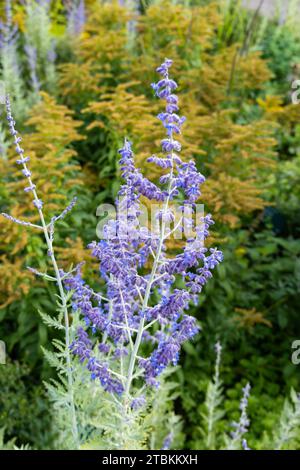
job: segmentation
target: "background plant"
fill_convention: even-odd
[[[119,188],[119,176],[116,154],[124,134],[131,134],[135,127],[134,144],[141,157],[140,164],[149,175],[151,170],[146,160],[153,143],[158,145],[159,129],[153,117],[157,110],[148,86],[154,79],[153,70],[158,61],[169,55],[175,59],[175,73],[180,75],[185,114],[191,117],[183,142],[189,154],[196,159],[198,168],[209,177],[203,188],[205,203],[214,212],[217,223],[213,235],[218,238],[227,260],[205,292],[197,314],[206,333],[190,346],[182,358],[185,374],[176,373],[183,389],[175,403],[177,413],[182,414],[189,432],[185,438],[186,446],[198,446],[196,406],[204,395],[213,359],[213,345],[219,330],[224,347],[223,366],[227,411],[236,413],[240,396],[239,384],[242,380],[251,382],[252,422],[248,439],[254,449],[262,445],[262,429],[271,430],[277,413],[291,387],[299,390],[296,367],[290,363],[290,342],[299,336],[297,316],[299,237],[298,181],[299,139],[299,107],[290,105],[290,82],[298,77],[299,48],[297,18],[291,9],[285,21],[255,17],[241,9],[224,8],[225,2],[151,2],[132,8],[108,2],[104,3],[85,1],[85,27],[71,39],[68,30],[68,6],[54,0],[49,11],[50,35],[56,44],[56,103],[72,109],[74,120],[83,124],[77,133],[87,138],[68,142],[67,148],[78,152],[72,159],[79,165],[73,176],[80,181],[82,203],[70,217],[68,226],[62,223],[58,243],[65,259],[85,257],[82,247],[93,238],[96,207],[103,199],[112,200]],[[17,232],[10,243],[1,245],[2,272],[2,303],[14,296],[13,301],[0,311],[1,333],[10,345],[9,352],[13,359],[24,359],[25,352],[31,375],[38,381],[41,373],[50,374],[36,354],[40,344],[46,344],[48,333],[41,320],[32,310],[32,305],[49,312],[48,294],[38,280],[25,297],[17,299],[12,276],[12,266],[17,274],[18,284],[24,293],[29,289],[29,274],[21,268],[32,261],[12,253],[22,238]],[[28,57],[25,51],[26,11],[21,2],[13,2],[12,24],[18,27],[16,50],[21,77],[21,99],[27,102],[18,108],[27,118],[19,121],[25,139],[36,125],[25,125],[32,104],[40,99],[33,90]],[[52,119],[45,108],[36,115],[46,123],[34,148],[41,159],[44,151],[43,138],[47,139],[47,121]],[[11,158],[4,124],[1,136],[4,175],[9,171],[4,159]],[[11,197],[1,185],[1,210],[8,210]],[[74,191],[61,184],[59,192],[69,201]],[[68,258],[65,240],[68,234],[72,240]],[[251,23],[250,41],[243,47]],[[151,171],[151,177],[155,182],[158,174]],[[39,268],[44,266],[39,255]],[[46,86],[40,78],[42,90]],[[16,74],[9,81],[15,82]],[[61,132],[58,125],[54,132]],[[50,167],[55,163],[49,158]]]

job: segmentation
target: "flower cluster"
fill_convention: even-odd
[[[4,47],[6,45],[15,44],[17,37],[17,32],[18,30],[17,26],[13,25],[12,18],[12,13],[11,2],[10,0],[6,0],[5,5],[5,21],[0,20],[0,49]]]
[[[84,27],[86,19],[85,10],[85,0],[76,0],[78,1],[70,2],[70,6],[67,6],[67,19],[68,23],[67,26],[68,32],[72,35],[79,35],[82,31]]]
[[[137,380],[140,385],[158,386],[158,377],[169,364],[177,364],[182,344],[193,337],[199,330],[195,318],[190,316],[186,312],[212,274],[212,270],[222,261],[222,253],[214,248],[207,250],[203,244],[209,233],[209,228],[213,221],[210,215],[203,217],[199,226],[195,226],[193,218],[189,217],[189,222],[192,226],[194,235],[188,238],[182,252],[173,257],[168,256],[166,242],[168,235],[168,223],[174,221],[171,204],[177,200],[181,207],[188,206],[189,216],[194,214],[204,178],[197,170],[194,161],[183,161],[179,155],[181,144],[173,137],[180,134],[185,118],[178,114],[178,98],[174,93],[177,83],[168,77],[172,61],[167,58],[157,70],[162,78],[152,86],[157,97],[165,102],[165,111],[157,116],[166,130],[166,137],[161,141],[162,156],[152,155],[148,160],[166,171],[157,184],[147,179],[135,165],[132,144],[126,139],[120,153],[121,174],[125,182],[120,188],[117,206],[120,213],[126,208],[127,217],[108,221],[104,229],[105,238],[89,245],[93,255],[99,260],[101,277],[105,282],[106,290],[103,295],[95,292],[82,278],[79,267],[76,274],[65,279],[65,287],[72,292],[72,305],[74,314],[82,314],[87,330],[78,330],[78,336],[71,346],[73,353],[86,363],[93,379],[98,379],[106,391],[125,395],[134,409],[142,405],[144,398],[139,393],[136,397],[132,391],[133,381]],[[141,195],[152,201],[159,201],[162,206],[158,216],[159,232],[154,234],[139,221]],[[178,288],[178,278],[183,278],[185,288]],[[120,235],[125,227],[126,237]],[[94,341],[88,334],[89,330],[94,337]]]
[[[27,56],[30,73],[31,80],[31,84],[34,91],[37,93],[40,91],[41,85],[38,78],[37,73],[37,51],[36,47],[35,47],[30,44],[25,44],[24,49]]]
[[[7,119],[9,127],[10,132],[13,137],[15,145],[15,150],[19,157],[16,161],[18,165],[22,166],[22,172],[25,178],[27,178],[28,186],[23,190],[26,192],[31,192],[33,195],[33,204],[38,210],[42,210],[43,202],[39,199],[38,199],[36,191],[36,187],[33,183],[31,177],[31,173],[27,166],[30,159],[29,157],[24,155],[24,149],[19,145],[22,139],[19,135],[15,127],[15,122],[13,117],[11,113],[11,107],[9,98],[7,95],[6,100]]]
[[[56,221],[65,217],[73,208],[78,198],[74,198],[68,206],[63,210],[61,214],[52,218],[49,224],[46,225],[42,210],[43,208],[43,201],[38,197],[36,185],[34,183],[32,179],[32,174],[28,166],[30,159],[29,155],[25,156],[24,149],[20,146],[22,139],[15,127],[15,121],[11,111],[11,106],[8,94],[6,97],[6,114],[10,133],[13,138],[15,146],[15,150],[18,156],[15,163],[20,166],[22,174],[26,180],[27,184],[23,191],[26,193],[32,194],[33,200],[33,206],[38,210],[40,218],[41,225],[34,224],[28,221],[18,219],[8,214],[4,213],[0,215],[11,221],[20,225],[31,227],[43,231],[48,245],[48,253],[50,257],[52,253],[52,246],[54,230],[54,225]]]
[[[247,433],[250,423],[247,413],[248,403],[250,392],[251,387],[248,382],[243,389],[243,395],[240,404],[240,408],[241,414],[239,422],[235,422],[232,424],[235,429],[231,434],[233,441],[237,440]],[[242,446],[244,450],[249,450],[248,444],[246,439],[242,439]]]

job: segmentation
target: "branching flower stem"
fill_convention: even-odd
[[[49,256],[53,267],[58,288],[62,311],[64,316],[65,344],[65,349],[67,369],[68,392],[72,429],[72,434],[75,447],[79,449],[79,437],[73,389],[73,380],[70,347],[70,328],[66,294],[63,286],[62,279],[55,256],[53,246],[53,226],[46,224],[42,208],[43,204],[39,198],[31,177],[31,173],[26,163],[29,159],[24,157],[24,150],[19,146],[20,138],[16,138],[17,132],[14,127],[14,121],[12,117],[9,98],[8,95],[6,99],[7,115],[11,133],[14,137],[16,146],[16,150],[19,156],[19,160],[18,163],[23,167],[23,173],[27,179],[31,191],[33,196],[33,203],[38,212],[45,240],[47,245],[48,255]]]

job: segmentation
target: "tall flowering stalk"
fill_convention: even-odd
[[[27,56],[30,72],[31,84],[33,91],[37,94],[38,94],[40,90],[40,85],[41,87],[37,74],[37,52],[36,47],[33,46],[29,44],[25,44],[24,49]]]
[[[5,19],[0,22],[0,52],[1,74],[0,76],[6,89],[6,92],[13,95],[16,105],[16,112],[18,116],[24,116],[24,92],[22,78],[22,70],[20,69],[19,60],[17,49],[18,35],[18,28],[13,23],[12,7],[11,0],[5,0]]]
[[[195,300],[212,274],[212,270],[222,261],[222,253],[215,248],[208,251],[204,246],[204,241],[209,233],[209,227],[213,222],[210,215],[201,218],[200,224],[196,225],[193,219],[197,207],[196,202],[201,194],[200,188],[205,179],[197,170],[194,161],[184,162],[179,155],[181,146],[175,136],[180,134],[185,118],[178,115],[178,98],[173,91],[177,88],[176,82],[168,76],[172,61],[167,58],[157,70],[162,78],[152,86],[157,97],[165,102],[165,110],[157,116],[166,130],[166,137],[161,141],[163,156],[152,155],[148,160],[165,171],[158,185],[147,179],[135,165],[131,143],[126,139],[119,152],[121,156],[120,163],[122,176],[125,181],[119,192],[119,199],[116,203],[118,211],[117,219],[108,221],[103,230],[104,238],[100,241],[89,244],[93,255],[100,260],[100,274],[106,285],[106,291],[103,295],[95,292],[82,278],[79,267],[75,276],[67,276],[64,282],[72,294],[72,303],[74,315],[83,317],[86,327],[79,327],[76,340],[71,345],[72,352],[87,366],[93,380],[97,379],[105,390],[112,394],[123,418],[119,440],[124,443],[126,433],[130,432],[132,410],[142,409],[147,401],[147,391],[159,385],[158,377],[171,364],[177,364],[182,343],[196,335],[199,330],[195,318],[184,313]],[[173,257],[167,255],[166,241],[177,227],[170,231],[169,225],[175,221],[175,203],[182,208],[181,222],[187,223],[193,234],[187,240],[182,252]],[[160,203],[162,207],[157,214],[159,230],[153,230],[141,225],[139,218],[141,210],[141,195],[152,202]],[[179,279],[183,280],[184,288],[176,287]]]
[[[26,16],[25,17],[25,29],[24,33],[25,47],[25,52],[27,56],[31,81],[31,87],[35,93],[41,87],[50,91],[55,90],[56,82],[55,62],[56,58],[56,46],[55,39],[51,31],[50,4],[52,3],[48,0],[28,0],[25,5]]]
[[[69,1],[66,6],[67,8],[67,31],[71,36],[75,36],[80,35],[84,27],[86,21],[85,4],[85,0],[79,0],[72,2],[68,5]]]
[[[240,418],[238,422],[233,422],[232,425],[235,429],[231,434],[231,438],[227,446],[227,450],[234,450],[238,449],[241,443],[244,450],[250,450],[248,446],[247,441],[244,437],[248,430],[250,423],[247,412],[249,396],[250,396],[250,391],[251,387],[248,382],[243,389],[243,395],[240,404],[240,412],[241,410]]]
[[[20,145],[21,139],[15,127],[15,122],[11,112],[11,107],[8,95],[6,101],[7,118],[11,135],[13,136],[16,152],[18,155],[16,162],[22,169],[22,173],[27,181],[27,185],[24,190],[27,193],[32,194],[33,204],[39,214],[40,224],[34,224],[25,220],[19,220],[5,213],[1,215],[13,222],[23,226],[30,227],[43,233],[47,247],[47,253],[53,266],[54,276],[50,276],[44,273],[40,273],[32,268],[32,271],[48,280],[56,282],[58,288],[60,304],[58,309],[63,313],[64,319],[65,343],[66,373],[67,377],[67,384],[68,404],[70,411],[72,432],[74,444],[77,448],[79,441],[73,391],[73,382],[71,361],[70,348],[70,332],[69,317],[67,303],[67,294],[64,289],[62,276],[57,264],[53,246],[54,238],[54,231],[55,223],[66,215],[73,207],[76,201],[74,199],[67,208],[58,216],[53,217],[49,223],[46,223],[43,211],[43,202],[38,196],[37,188],[33,181],[31,172],[28,166],[30,158],[24,155],[24,151]]]
[[[206,411],[203,415],[205,422],[206,448],[212,450],[210,449],[215,449],[216,442],[216,423],[221,419],[224,414],[221,408],[221,405],[223,400],[222,391],[223,391],[222,382],[220,378],[220,366],[221,362],[222,348],[221,344],[218,341],[215,345],[216,358],[215,369],[213,379],[209,384],[207,390],[205,404]]]

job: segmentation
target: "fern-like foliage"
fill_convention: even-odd
[[[5,428],[0,428],[0,451],[7,450],[30,450],[30,446],[27,444],[19,446],[18,446],[15,444],[16,438],[5,440]]]
[[[273,450],[282,450],[293,449],[300,441],[300,396],[292,388],[291,392],[290,399],[286,399],[282,410],[278,425],[276,427],[273,436],[273,440],[271,444]]]
[[[211,450],[216,448],[216,431],[215,426],[218,421],[224,416],[224,412],[221,406],[224,400],[223,395],[223,391],[222,382],[220,379],[221,346],[218,342],[215,347],[216,349],[216,356],[215,371],[214,375],[213,380],[209,382],[207,389],[205,401],[205,411],[201,414],[205,425],[201,428],[202,434],[206,442],[206,448]]]
[[[242,390],[243,394],[240,404],[240,415],[238,421],[231,423],[226,419],[226,411],[227,407],[222,384],[219,375],[221,359],[221,347],[217,342],[216,349],[216,360],[214,376],[207,386],[205,402],[201,408],[203,410],[200,414],[201,419],[200,434],[201,437],[198,443],[198,448],[210,450],[220,450],[224,449],[229,450],[250,450],[246,437],[250,424],[250,420],[248,417],[248,403],[250,388],[248,383]],[[298,448],[300,440],[300,396],[292,388],[290,398],[285,400],[278,422],[274,427],[274,432],[270,433],[264,432],[259,442],[259,449],[278,450],[293,449]]]
[[[14,448],[15,443],[15,439],[10,439],[10,440],[5,442],[5,428],[0,428],[0,450],[13,450]]]

